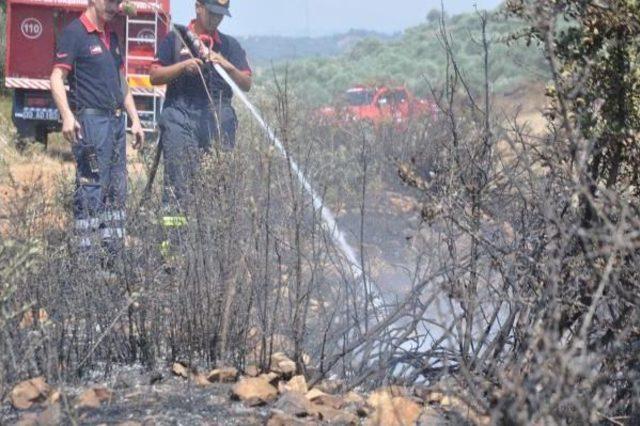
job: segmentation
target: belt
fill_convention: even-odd
[[[211,104],[208,98],[191,98],[181,97],[168,102],[165,102],[165,106],[171,106],[182,107],[191,109],[206,110],[211,108]],[[231,98],[223,97],[225,98],[220,98],[213,95],[212,97],[214,106],[223,105],[231,105]]]
[[[114,116],[119,118],[123,113],[123,109],[121,108],[110,109],[104,108],[83,108],[77,111],[78,115],[82,114],[98,116]]]

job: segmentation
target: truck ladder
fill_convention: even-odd
[[[125,75],[131,91],[135,98],[141,97],[146,98],[151,98],[151,109],[139,109],[138,112],[145,132],[155,132],[157,125],[158,113],[161,108],[164,95],[161,90],[152,86],[149,80],[149,75],[132,69],[131,62],[145,63],[146,66],[150,66],[157,53],[158,44],[159,0],[147,0],[155,5],[153,14],[145,13],[135,17],[126,16],[126,51]],[[132,44],[139,45],[150,44],[153,48],[153,55],[140,55],[132,50]],[[146,33],[144,37],[139,37],[142,32]],[[144,105],[150,104],[145,100]],[[129,122],[126,126],[129,130]],[[152,20],[147,18],[153,16]]]

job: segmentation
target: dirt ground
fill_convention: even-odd
[[[42,198],[42,203],[50,207],[41,211],[41,220],[49,226],[56,226],[61,224],[59,206],[54,201],[57,192],[61,190],[72,190],[75,173],[75,168],[70,146],[59,134],[52,134],[47,148],[39,144],[30,145],[22,152],[18,152],[14,146],[14,136],[12,127],[4,119],[0,121],[0,235],[6,236],[9,231],[7,227],[6,218],[15,213],[16,204],[31,197],[37,196]],[[136,179],[144,176],[144,168],[138,153],[129,146],[127,151],[129,179]]]
[[[168,368],[161,372],[157,371],[149,372],[138,366],[127,367],[121,366],[116,368],[106,379],[100,373],[90,374],[82,387],[65,385],[59,388],[62,394],[60,409],[51,424],[116,425],[124,424],[133,425],[176,425],[187,424],[237,426],[265,424],[270,412],[268,407],[249,408],[242,403],[230,399],[231,384],[212,384],[206,387],[195,386],[193,382],[170,375]],[[0,405],[0,424],[6,425],[15,424],[42,424],[46,404],[39,404],[26,411],[15,410],[10,404],[5,402]],[[79,396],[84,391],[95,386],[103,387],[112,392],[112,397],[97,408],[78,408],[76,404]]]

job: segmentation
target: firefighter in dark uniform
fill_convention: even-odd
[[[128,89],[124,75],[124,64],[117,35],[109,29],[109,24],[118,12],[120,0],[89,0],[86,11],[66,27],[58,40],[51,80],[51,88],[54,99],[61,114],[63,135],[71,144],[76,163],[76,189],[74,197],[75,226],[79,247],[86,250],[108,264],[123,247],[127,177],[126,170],[126,134],[124,110],[128,113],[135,141],[134,148],[140,148],[143,141],[143,132],[132,96]],[[68,81],[70,93],[68,98],[64,80]],[[105,248],[104,252],[98,251],[98,246]]]
[[[171,32],[159,46],[157,58],[150,71],[151,81],[154,85],[168,84],[163,112],[159,122],[164,160],[164,190],[163,199],[166,209],[163,224],[169,234],[187,224],[185,213],[192,194],[190,189],[193,176],[197,171],[203,154],[209,152],[215,142],[222,151],[234,148],[237,125],[236,114],[231,105],[232,89],[215,70],[213,64],[218,63],[242,90],[249,91],[252,83],[251,71],[244,51],[236,39],[217,30],[224,16],[229,16],[229,0],[198,0],[195,5],[196,17],[189,25],[189,29],[201,39],[212,51],[206,63],[191,57],[189,50],[175,32]],[[168,240],[163,245],[163,252],[168,252]]]

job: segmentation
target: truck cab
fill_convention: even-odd
[[[52,69],[57,39],[66,25],[81,15],[87,5],[87,0],[7,0],[7,10],[5,78],[5,86],[13,91],[12,119],[17,131],[18,142],[22,145],[30,141],[37,141],[46,145],[49,133],[59,131],[61,127],[60,116],[50,93],[49,77]],[[125,53],[125,70],[127,81],[134,97],[145,131],[150,133],[155,131],[164,93],[163,88],[154,88],[149,81],[149,68],[155,56],[159,41],[168,31],[168,22],[162,17],[169,16],[170,10],[169,0],[142,0],[131,2],[137,11],[135,18],[120,14],[110,25],[116,31]]]

